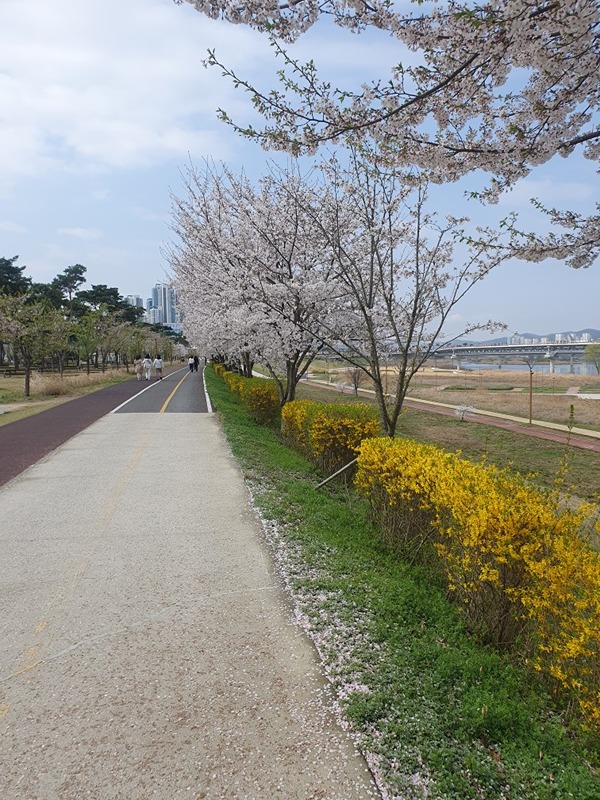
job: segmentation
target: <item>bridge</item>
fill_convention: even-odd
[[[431,356],[435,358],[450,358],[458,361],[493,357],[500,359],[517,358],[522,359],[524,363],[534,362],[538,363],[544,361],[549,362],[551,372],[555,361],[566,360],[573,364],[575,360],[580,361],[588,342],[572,341],[568,342],[533,343],[527,344],[495,344],[489,343],[453,345],[443,346],[435,350]]]

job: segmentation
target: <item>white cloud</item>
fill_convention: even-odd
[[[216,46],[242,61],[269,50],[263,37],[247,29],[209,20],[187,6],[178,7],[170,0],[88,0],[52,0],[2,0],[0,7],[0,28],[3,32],[3,45],[0,51],[0,148],[5,176],[37,175],[48,170],[145,167],[167,159],[184,157],[188,152],[212,152],[222,158],[228,155],[224,139],[213,132],[216,108],[233,89],[220,79],[217,70],[205,70],[201,63],[209,47]]]
[[[165,222],[168,217],[164,214],[160,214],[153,210],[139,206],[136,206],[131,208],[132,213],[139,219],[146,222]]]
[[[17,223],[7,220],[0,220],[0,231],[8,232],[13,233],[24,233],[28,230],[25,227]]]
[[[102,237],[102,233],[98,229],[78,228],[59,228],[56,232],[60,235],[66,236],[81,240],[87,241],[96,240]]]

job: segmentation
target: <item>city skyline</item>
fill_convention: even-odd
[[[181,333],[181,315],[177,308],[177,295],[172,283],[157,282],[150,291],[150,296],[145,299],[139,294],[124,295],[124,300],[135,307],[144,309],[144,317],[143,321],[149,324],[161,324]]]

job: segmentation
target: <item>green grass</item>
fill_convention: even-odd
[[[363,751],[376,763],[388,797],[429,798],[436,800],[560,800],[567,798],[590,800],[600,797],[600,782],[587,761],[598,762],[598,743],[563,725],[558,711],[532,675],[469,638],[456,609],[448,601],[438,579],[421,568],[409,567],[386,549],[369,525],[367,505],[342,488],[316,490],[319,478],[311,465],[281,444],[277,430],[256,426],[211,371],[206,371],[210,394],[233,450],[253,488],[254,499],[263,516],[276,524],[269,537],[283,576],[315,642],[339,700],[342,711],[359,737]]]
[[[0,389],[0,404],[14,403],[23,401],[23,390],[18,391],[14,389]]]
[[[24,396],[24,381],[23,377],[0,378],[0,413],[0,426],[2,426],[39,413],[74,398],[91,393],[131,378],[132,374],[124,371],[118,375],[98,373],[94,374],[95,383],[83,386],[60,387],[65,391],[60,394],[37,394],[33,393],[28,398]],[[18,404],[19,407],[10,411],[3,411],[2,404]]]
[[[566,457],[569,466],[566,489],[582,499],[599,502],[600,465],[597,453],[577,448],[569,448],[562,444],[529,436],[521,432],[507,430],[484,424],[467,424],[456,417],[445,416],[433,412],[404,408],[400,418],[396,434],[409,437],[419,441],[435,444],[454,452],[460,450],[464,457],[473,460],[485,459],[503,468],[507,467],[524,475],[535,475],[535,483],[545,489],[552,489]],[[298,398],[331,402],[333,392],[303,383],[298,390]],[[351,402],[357,398],[347,395],[343,397],[344,402]],[[362,396],[359,401],[366,402]]]

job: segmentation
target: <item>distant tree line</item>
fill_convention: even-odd
[[[64,374],[66,368],[105,369],[109,364],[122,365],[128,370],[136,354],[144,352],[161,353],[166,360],[174,357],[177,344],[187,344],[181,335],[162,325],[149,325],[140,321],[144,310],[127,303],[116,288],[101,284],[85,289],[80,288],[85,282],[86,267],[80,264],[70,266],[48,283],[35,282],[25,274],[26,267],[18,264],[19,255],[11,258],[0,257],[0,367],[11,367],[25,374],[25,395],[29,397],[31,373],[35,370],[48,370]]]

